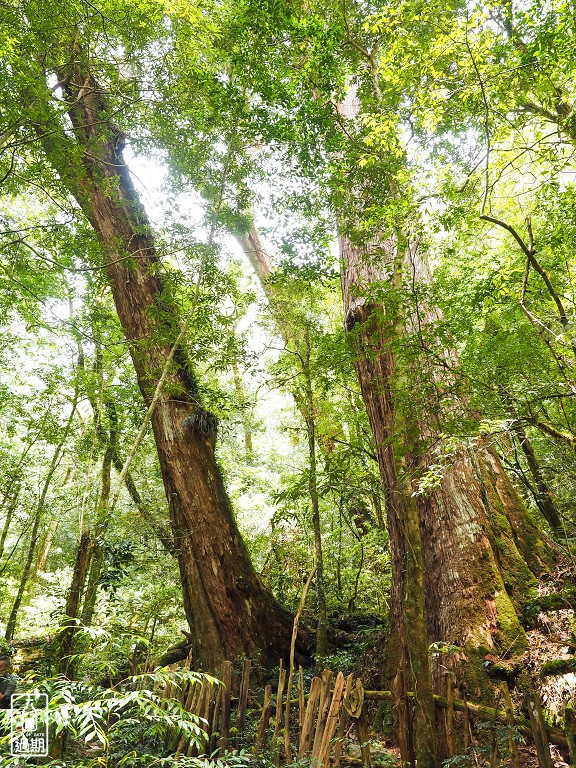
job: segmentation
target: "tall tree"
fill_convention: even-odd
[[[396,10],[386,5],[372,14],[358,4],[346,5],[333,15],[322,6],[292,9],[293,14],[281,15],[248,3],[244,22],[251,33],[257,16],[270,38],[291,36],[293,46],[262,52],[262,71],[280,90],[288,78],[299,97],[290,116],[297,126],[291,132],[272,106],[267,116],[278,132],[271,139],[287,146],[287,165],[302,157],[300,172],[307,177],[315,162],[320,184],[330,158],[333,212],[339,223],[346,328],[357,347],[357,371],[376,442],[384,488],[393,555],[393,603],[405,654],[419,692],[419,765],[434,765],[437,759],[433,733],[433,714],[427,657],[429,642],[456,644],[463,649],[459,659],[474,658],[474,663],[458,665],[458,656],[452,659],[470,686],[486,683],[481,662],[486,651],[519,653],[527,647],[520,617],[521,603],[527,587],[536,589],[536,576],[547,571],[554,557],[548,542],[530,516],[486,437],[478,433],[479,416],[467,405],[466,388],[448,339],[436,332],[442,318],[427,297],[429,278],[419,216],[410,185],[410,162],[402,146],[400,119],[408,90],[388,64],[388,44],[402,48],[403,38],[397,35]],[[401,7],[414,47],[431,36],[418,2]],[[478,436],[472,444],[446,440],[447,431],[461,420]],[[259,118],[270,92],[268,80],[259,92]],[[245,249],[259,255],[253,236]],[[261,40],[255,35],[252,56]],[[308,101],[301,102],[307,88]]]
[[[342,278],[346,326],[360,343],[357,369],[379,452],[381,470],[388,499],[388,514],[396,571],[395,587],[404,593],[404,603],[423,599],[427,642],[449,642],[483,654],[487,648],[502,652],[522,652],[526,641],[519,614],[523,589],[550,566],[554,554],[531,518],[488,441],[480,438],[475,446],[453,448],[431,485],[426,482],[443,450],[444,422],[452,417],[451,408],[467,413],[465,392],[454,405],[453,377],[458,369],[458,358],[443,339],[434,340],[435,329],[442,317],[425,296],[430,277],[416,209],[412,205],[405,158],[395,128],[381,128],[379,113],[396,104],[398,96],[378,74],[381,38],[368,50],[369,41],[353,39],[349,18],[343,18],[348,43],[356,45],[366,75],[360,75],[338,111],[347,119],[348,151],[343,153],[343,169],[336,182],[342,190],[342,175],[347,176],[343,194],[336,195],[345,206],[341,215]],[[376,205],[382,206],[383,212],[363,213]],[[466,418],[473,420],[478,417],[469,411]],[[462,670],[472,679],[479,675]],[[380,144],[376,152],[366,149]],[[416,591],[410,594],[410,579]]]
[[[124,136],[112,121],[114,109],[105,87],[99,84],[93,71],[99,64],[83,35],[83,20],[71,25],[65,7],[52,9],[63,24],[51,39],[27,30],[28,42],[33,40],[35,61],[42,61],[42,68],[32,65],[33,91],[23,90],[22,97],[28,108],[22,127],[29,137],[32,128],[49,162],[94,229],[101,246],[101,267],[107,274],[119,318],[126,336],[140,388],[147,405],[158,394],[151,421],[170,511],[171,522],[180,568],[186,615],[190,625],[196,662],[212,669],[223,659],[246,653],[268,662],[289,645],[291,618],[266,591],[255,572],[235,522],[215,457],[217,425],[215,417],[203,408],[198,384],[190,362],[177,344],[181,339],[181,321],[163,277],[153,233],[123,157]],[[47,79],[56,77],[62,90],[62,99],[55,98]],[[28,12],[36,21],[46,12],[30,5]],[[166,385],[160,390],[157,385],[164,375]]]

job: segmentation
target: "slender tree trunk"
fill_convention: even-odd
[[[247,232],[232,232],[248,259],[255,273],[264,292],[271,312],[280,335],[287,348],[292,349],[297,345],[296,335],[285,320],[286,308],[286,301],[275,288],[274,282],[270,279],[273,275],[273,268],[265,251],[263,243],[258,230],[253,222]],[[333,433],[339,434],[344,439],[344,432],[341,425],[337,425],[330,436],[321,434],[316,430],[316,440],[319,448],[326,456],[334,449]],[[297,390],[293,387],[291,394],[300,413],[306,419],[305,412],[306,408]]]
[[[32,567],[33,560],[39,532],[39,528],[42,516],[41,511],[37,509],[35,513],[28,550],[17,593],[12,606],[5,632],[5,639],[9,642],[13,639],[16,627],[19,609],[20,609]]]
[[[104,541],[100,540],[94,542],[92,555],[90,559],[90,565],[80,619],[84,626],[90,626],[93,620],[98,592],[98,587],[104,561]]]
[[[59,520],[54,516],[50,521],[43,541],[31,574],[29,590],[29,597],[33,597],[36,591],[38,574],[44,570],[54,537],[59,526]],[[72,475],[72,468],[68,467],[62,482],[62,486],[67,485]]]
[[[552,493],[545,479],[531,442],[528,437],[518,416],[513,399],[504,387],[499,387],[500,396],[503,403],[512,418],[511,428],[526,458],[529,470],[535,483],[535,489],[533,493],[537,506],[553,530],[557,531],[561,530],[562,522],[554,503]]]
[[[6,511],[6,515],[0,536],[0,560],[4,553],[6,539],[16,510],[18,505],[19,493],[19,489],[18,492],[13,499]]]
[[[177,554],[175,550],[173,535],[169,526],[157,521],[152,512],[142,498],[137,487],[132,474],[127,472],[125,478],[125,485],[132,500],[142,519],[146,521],[151,528],[166,551],[173,556]],[[115,452],[113,458],[114,467],[119,475],[122,471],[124,462],[118,453]]]
[[[65,627],[60,638],[60,671],[73,679],[76,671],[76,661],[73,654],[75,642],[77,620],[80,614],[80,621],[85,626],[89,626],[92,620],[97,596],[97,589],[103,561],[103,550],[105,538],[110,521],[109,503],[111,488],[111,474],[113,458],[117,446],[118,422],[116,410],[112,401],[104,399],[105,408],[109,423],[107,432],[102,422],[102,412],[95,408],[96,431],[105,448],[102,461],[100,494],[97,500],[94,527],[93,531],[82,531],[78,545],[76,558],[65,608]],[[84,596],[84,602],[81,616],[79,611]],[[81,353],[82,366],[84,361]]]
[[[54,538],[59,526],[60,521],[56,518],[53,518],[50,522],[47,532],[37,559],[35,568],[36,572],[43,572],[49,555]]]
[[[235,360],[232,365],[234,383],[238,400],[242,409],[242,421],[244,432],[244,437],[246,458],[249,462],[253,457],[253,444],[252,431],[250,423],[250,415],[246,413],[246,408],[248,404],[241,375]]]
[[[87,395],[93,410],[95,422],[96,434],[101,449],[106,452],[110,441],[113,440],[112,463],[119,476],[123,472],[124,462],[118,450],[119,430],[119,421],[115,401],[106,393],[102,392],[103,409],[92,387],[88,385],[86,389]],[[175,556],[175,551],[173,537],[169,525],[158,522],[143,500],[138,490],[132,472],[126,471],[124,481],[125,486],[138,512],[154,532],[166,551]],[[78,340],[80,368],[84,369],[84,362],[85,358],[80,337]],[[105,428],[102,410],[107,415],[112,435],[108,434]],[[98,338],[97,329],[93,329],[93,338]]]
[[[310,368],[310,340],[308,330],[306,330],[305,347],[305,353],[302,359],[305,384],[305,414],[308,442],[309,464],[309,493],[311,505],[315,552],[317,597],[318,615],[316,641],[316,656],[323,659],[328,652],[327,613],[324,578],[323,552],[317,474],[315,425],[314,412],[314,400]]]
[[[76,409],[77,395],[76,391],[71,412],[65,427],[60,441],[56,447],[45,479],[35,513],[27,555],[19,586],[6,627],[5,638],[9,643],[13,638],[17,624],[18,614],[21,606],[32,569],[39,536],[40,525],[49,488],[61,458],[62,452],[66,443]]]
[[[36,433],[30,436],[31,428],[28,433],[29,441],[26,445],[16,465],[10,473],[0,506],[0,512],[8,502],[12,505],[19,495],[21,487],[22,473],[22,469],[29,453],[32,448],[38,441],[41,437],[43,428],[46,420],[52,409],[53,408],[49,407],[41,420],[36,426]],[[2,547],[0,547],[0,558],[2,554]]]
[[[73,679],[76,671],[76,661],[73,657],[74,641],[76,634],[79,609],[86,583],[88,572],[94,549],[94,539],[90,531],[85,531],[82,535],[78,544],[70,588],[68,592],[65,609],[64,626],[61,631],[59,643],[58,664],[60,673]]]
[[[323,550],[319,506],[319,501],[317,485],[314,428],[313,419],[309,419],[307,427],[309,451],[309,489],[312,511],[312,520],[316,566],[316,585],[318,614],[316,640],[316,656],[322,658],[326,656],[328,652],[327,617],[327,612],[324,579]]]
[[[186,614],[194,641],[195,661],[212,670],[223,660],[245,653],[269,663],[290,646],[291,617],[264,588],[254,570],[232,514],[215,457],[216,423],[214,417],[203,409],[194,373],[184,354],[179,349],[151,419],[177,549]],[[104,263],[119,318],[126,335],[142,395],[148,405],[180,331],[178,314],[163,280],[150,225],[122,156],[123,136],[109,121],[110,109],[103,91],[92,76],[83,52],[77,49],[70,53],[71,63],[57,75],[64,86],[75,138],[67,136],[55,118],[49,123],[40,115],[37,129],[47,155],[94,228],[103,249]]]
[[[109,504],[111,488],[111,474],[113,458],[116,449],[117,437],[117,425],[115,417],[110,423],[109,439],[103,459],[101,477],[101,489],[96,518],[96,522],[88,564],[89,572],[81,615],[81,622],[88,627],[92,621],[96,603],[98,586],[104,561],[104,549],[106,536],[110,522],[110,513]]]
[[[47,529],[43,542],[35,563],[29,591],[30,596],[34,596],[36,589],[36,585],[38,574],[44,571],[53,540],[59,525],[59,520],[56,518],[52,518]]]
[[[534,481],[536,490],[536,502],[541,512],[553,530],[559,531],[562,525],[560,517],[553,500],[553,494],[545,479],[532,444],[523,428],[518,422],[514,422],[511,427],[526,458],[529,469]]]

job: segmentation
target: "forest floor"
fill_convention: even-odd
[[[514,666],[514,676],[525,670],[534,678],[538,678],[543,664],[553,660],[573,658],[576,650],[576,625],[573,610],[568,608],[538,614],[527,634],[529,646],[523,657]],[[379,623],[367,617],[354,618],[359,626],[347,627],[355,646],[365,648],[361,656],[354,663],[349,653],[335,654],[328,666],[337,672],[339,665],[346,666],[352,662],[366,689],[381,690],[385,688],[383,650],[386,646],[386,632]],[[390,724],[378,709],[376,702],[368,702],[368,718],[373,728],[370,741],[371,757],[374,768],[394,768],[401,765],[399,750],[383,735],[391,732]],[[562,727],[562,708],[569,699],[576,701],[576,673],[543,677],[539,685],[550,724]],[[467,755],[457,755],[445,763],[446,768],[487,768],[494,765],[494,756],[490,754],[490,733],[480,723],[472,732],[472,747]],[[539,596],[545,596],[562,592],[576,583],[576,563],[563,559],[552,574],[539,586]],[[360,746],[351,727],[349,735],[351,739],[344,749],[341,766],[362,766]],[[538,759],[533,745],[529,743],[518,743],[520,765],[524,768],[538,768]],[[501,768],[511,765],[507,755],[507,731],[500,734],[503,748],[497,763]],[[27,647],[33,665],[38,662],[38,655],[44,651],[44,641],[40,647],[28,640]],[[568,765],[560,751],[553,747],[552,755],[555,768],[563,768]],[[517,710],[523,706],[522,696],[512,682],[511,691]],[[238,743],[238,747],[252,746]]]
[[[543,664],[552,660],[573,658],[576,648],[576,625],[573,609],[567,609],[540,613],[533,628],[527,632],[529,647],[521,662],[522,666],[534,675],[539,675]],[[541,684],[542,702],[554,719],[554,723],[559,722],[564,704],[569,700],[576,701],[576,673],[550,676],[543,679]],[[564,558],[557,566],[551,577],[540,585],[539,593],[543,596],[563,591],[566,587],[576,584],[576,563]]]
[[[401,756],[398,748],[374,739],[371,742],[371,764],[376,768],[396,768],[401,766]],[[481,750],[477,744],[475,749],[471,750],[468,755],[458,755],[450,760],[450,764],[456,768],[488,768],[490,764],[490,756],[487,750]],[[535,747],[530,744],[519,744],[518,749],[519,760],[522,768],[540,768]],[[341,761],[341,766],[361,766],[360,747],[356,744],[350,744]],[[565,761],[562,754],[555,746],[551,750],[554,768],[570,768],[570,764]],[[498,768],[512,768],[511,759],[499,757]]]

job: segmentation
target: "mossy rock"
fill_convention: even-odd
[[[572,673],[576,673],[576,659],[575,657],[567,659],[557,659],[549,661],[543,664],[540,670],[540,677],[543,678],[550,676],[557,676]]]
[[[548,595],[537,596],[528,601],[523,608],[523,617],[526,624],[530,625],[534,623],[541,612],[547,613],[552,611],[569,609],[576,610],[576,589],[566,589],[565,591]]]

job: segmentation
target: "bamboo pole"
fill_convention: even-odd
[[[206,684],[204,682],[200,683],[197,683],[195,687],[195,692],[189,711],[198,716],[202,716],[202,708],[205,695]],[[186,756],[190,756],[196,754],[197,746],[194,740],[187,742]]]
[[[398,744],[400,750],[401,762],[403,766],[409,765],[414,768],[415,764],[414,753],[411,735],[411,727],[408,706],[404,670],[398,669],[397,673],[392,683],[391,697],[393,700],[393,707],[396,713],[397,723]],[[363,696],[366,698],[366,691]]]
[[[370,746],[369,741],[370,736],[368,720],[364,708],[363,708],[357,721],[357,732],[361,751],[363,768],[370,768],[371,764]]]
[[[469,749],[472,740],[471,725],[470,718],[470,714],[467,700],[464,699],[463,704],[464,702],[464,747],[465,753]]]
[[[346,733],[346,729],[350,716],[347,707],[347,703],[353,688],[353,674],[350,674],[346,679],[346,685],[343,698],[343,705],[340,710],[340,715],[338,725],[337,738],[334,750],[333,762],[334,768],[339,768],[342,752],[343,740]]]
[[[251,663],[250,659],[245,659],[243,663],[242,674],[239,696],[239,700],[236,721],[236,727],[241,734],[244,731],[248,699]]]
[[[500,760],[499,750],[496,735],[496,724],[498,717],[500,702],[502,695],[501,688],[498,692],[494,717],[492,721],[490,749],[490,758],[489,762],[490,768],[498,768]]]
[[[222,693],[221,703],[222,721],[220,743],[221,750],[224,751],[228,748],[228,741],[230,726],[231,687],[232,683],[232,663],[229,661],[224,661],[222,665],[222,682],[224,687]]]
[[[453,757],[456,753],[456,748],[454,728],[455,719],[454,714],[454,691],[456,680],[454,673],[450,671],[445,673],[446,696],[447,700],[446,719],[446,741],[448,757]]]
[[[538,695],[529,687],[527,693],[527,703],[536,751],[540,768],[554,768],[549,746],[547,729],[543,717],[541,707]]]
[[[313,737],[316,712],[319,704],[322,682],[320,678],[314,677],[312,681],[302,729],[300,735],[298,758],[300,761],[310,750]]]
[[[257,749],[260,751],[264,751],[266,744],[266,734],[271,716],[273,711],[272,692],[272,685],[266,685],[264,692],[264,699],[262,711],[257,731],[256,741]]]
[[[500,686],[502,693],[509,727],[508,730],[508,736],[511,764],[512,768],[520,768],[520,761],[514,733],[515,720],[514,711],[507,682],[503,681]]]
[[[276,717],[275,728],[273,738],[273,746],[276,766],[280,764],[280,753],[279,746],[280,734],[282,729],[283,711],[283,693],[286,680],[286,671],[283,666],[283,661],[280,659],[279,672],[279,679],[277,692],[276,711]]]
[[[495,709],[486,706],[454,699],[454,710],[464,712],[468,709],[470,714],[481,720],[490,721],[494,719]],[[565,734],[560,729],[545,727],[551,742],[560,746],[568,748],[568,742]],[[391,691],[375,691],[369,690],[364,692],[366,700],[379,701],[394,699]],[[523,735],[533,737],[530,721],[516,714],[515,719],[515,726]],[[435,705],[441,708],[446,708],[448,704],[446,697],[434,694]],[[505,723],[508,722],[506,712],[498,713],[497,721]],[[411,700],[414,696],[413,692],[407,692],[407,697]]]
[[[214,714],[217,704],[218,693],[216,690],[214,685],[211,685],[210,692],[210,697],[208,702],[207,715],[206,719],[207,721],[206,732],[207,730],[206,749],[207,753],[211,755],[212,751],[211,747],[213,736],[213,730]]]
[[[292,759],[292,752],[289,729],[290,723],[290,709],[295,666],[294,665],[295,647],[300,619],[302,615],[305,603],[313,577],[317,570],[316,565],[312,570],[304,586],[297,611],[294,619],[291,640],[287,689],[284,724],[284,741],[286,762],[290,763]]]
[[[213,683],[205,683],[202,687],[202,694],[197,706],[197,714],[204,722],[206,733],[206,737],[202,737],[201,742],[201,746],[203,751],[207,749],[210,741],[210,717],[211,701],[213,697]]]
[[[335,732],[341,707],[345,684],[345,679],[343,673],[339,672],[336,678],[331,702],[318,752],[319,766],[328,766],[332,739]]]
[[[223,686],[219,685],[215,700],[213,714],[212,712],[211,725],[210,751],[212,754],[215,750],[217,745],[217,739],[219,734],[219,730],[218,726],[220,717],[220,711],[222,703],[223,691]]]
[[[331,699],[330,694],[330,690],[333,674],[331,670],[326,669],[322,671],[320,696],[320,700],[312,750],[312,754],[313,758],[319,754],[319,750],[323,735]]]
[[[304,676],[302,666],[299,666],[298,689],[299,720],[299,732],[301,733],[303,727],[304,721],[306,703],[305,699]]]

